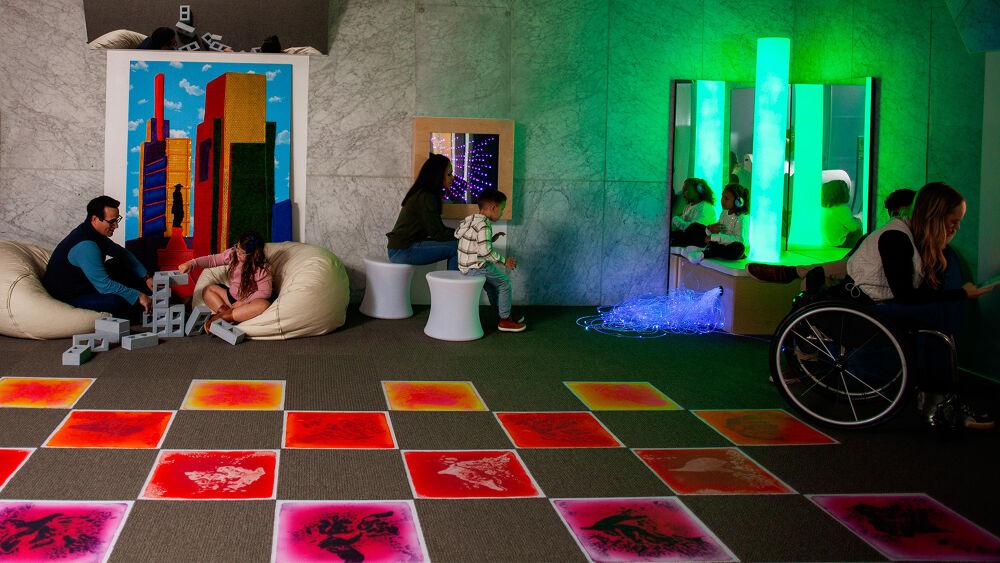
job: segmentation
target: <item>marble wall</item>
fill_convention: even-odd
[[[610,305],[632,295],[663,290],[665,273],[667,138],[671,78],[753,79],[756,37],[776,34],[793,37],[793,81],[827,81],[871,74],[883,78],[882,135],[878,165],[880,191],[923,184],[927,178],[949,180],[970,194],[978,184],[983,56],[966,53],[943,0],[332,0],[330,12],[330,55],[311,58],[309,116],[307,241],[329,247],[348,264],[355,297],[363,290],[362,257],[380,251],[410,177],[411,120],[416,115],[507,118],[516,121],[514,219],[506,225],[508,250],[521,264],[513,279],[517,303]],[[85,201],[102,190],[104,95],[104,55],[86,50],[82,0],[0,1],[0,68],[8,79],[0,90],[0,237],[53,245],[79,214]],[[959,243],[972,256],[979,242],[975,229],[966,229]]]

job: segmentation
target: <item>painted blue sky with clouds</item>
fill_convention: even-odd
[[[196,60],[174,61],[144,61],[132,60],[130,66],[128,126],[127,185],[125,208],[126,212],[125,230],[126,240],[138,237],[138,223],[139,147],[145,140],[146,122],[155,115],[154,76],[159,73],[164,73],[164,115],[169,124],[171,137],[194,137],[204,116],[205,90],[208,82],[227,72],[258,73],[266,76],[266,120],[275,122],[277,134],[275,150],[275,201],[288,199],[291,164],[290,144],[292,95],[292,66],[285,64],[235,63],[200,62]],[[189,204],[189,216],[193,217],[193,200]],[[193,176],[194,165],[192,161],[191,166]]]

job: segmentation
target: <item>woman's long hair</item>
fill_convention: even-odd
[[[261,236],[255,232],[250,232],[241,236],[237,244],[238,248],[243,250],[246,254],[240,274],[240,283],[237,293],[238,299],[244,299],[257,291],[256,275],[259,271],[269,269],[269,264],[264,251],[265,243]],[[238,265],[239,261],[237,252],[233,252],[228,269],[228,275],[230,280]]]
[[[922,260],[922,272],[929,285],[936,288],[940,285],[939,272],[943,271],[947,265],[947,260],[943,252],[948,242],[946,217],[965,201],[964,197],[955,189],[941,181],[927,184],[920,189],[915,199],[909,224],[916,248]]]
[[[450,159],[443,155],[431,153],[421,168],[416,179],[402,201],[401,206],[405,206],[408,200],[415,195],[421,192],[427,192],[432,193],[438,196],[442,191],[445,173],[447,168],[451,163]],[[441,197],[436,197],[439,207],[441,207]]]

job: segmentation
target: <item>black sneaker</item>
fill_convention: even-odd
[[[963,428],[961,412],[961,405],[956,395],[950,394],[942,397],[937,401],[925,401],[924,417],[929,427],[934,430],[947,431],[955,431]]]

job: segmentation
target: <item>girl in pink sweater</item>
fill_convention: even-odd
[[[206,324],[206,332],[212,320],[221,319],[237,323],[256,317],[265,311],[270,305],[272,290],[271,269],[264,252],[264,241],[258,233],[248,233],[239,238],[238,243],[222,253],[200,257],[182,264],[177,268],[184,274],[194,267],[206,268],[227,265],[228,286],[216,284],[212,284],[206,287],[202,294],[205,304],[215,313]]]

